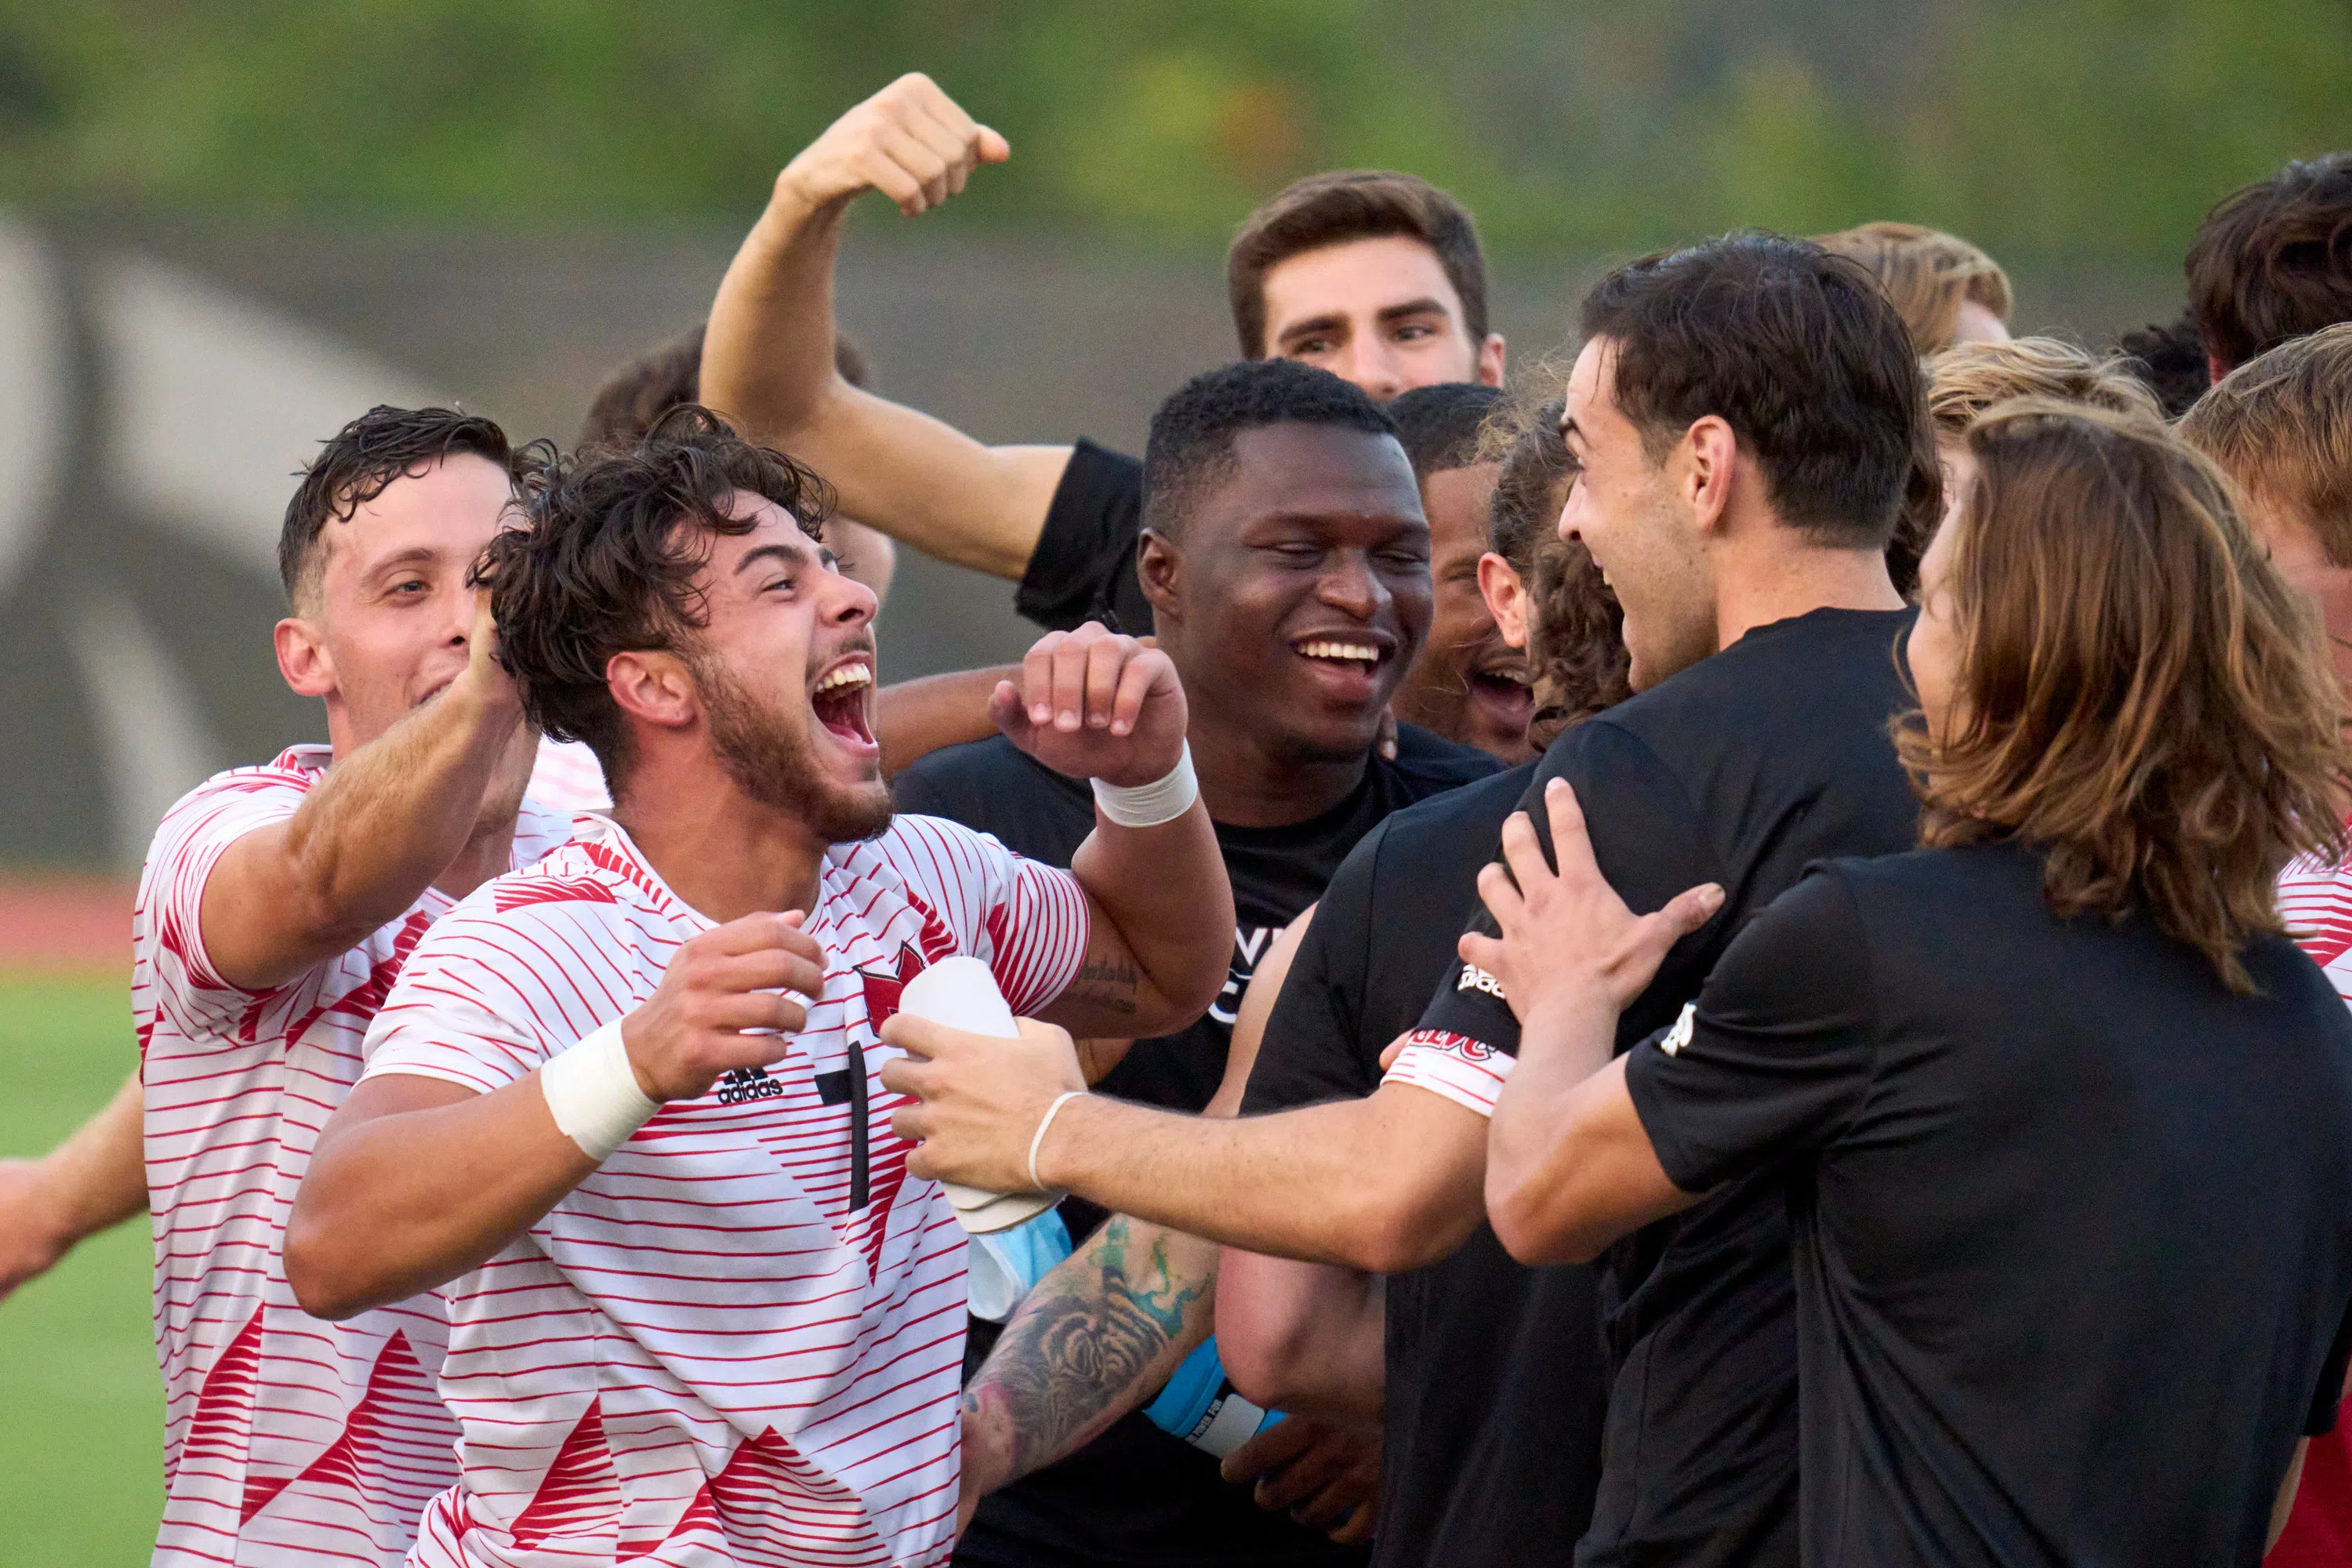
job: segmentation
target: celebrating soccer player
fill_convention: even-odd
[[[336,1318],[447,1282],[453,1338],[441,1387],[465,1435],[463,1479],[426,1510],[419,1561],[519,1563],[666,1552],[734,1561],[936,1563],[956,1526],[965,1243],[943,1189],[908,1176],[876,1040],[910,980],[952,954],[984,960],[1013,1006],[1092,1035],[1175,1029],[1200,1014],[1223,982],[1233,904],[1185,746],[1185,701],[1166,656],[1093,628],[1060,641],[997,696],[999,723],[1031,755],[1094,784],[1097,826],[1065,873],[945,822],[893,816],[870,728],[874,599],[820,551],[821,488],[808,472],[691,406],[665,416],[635,449],[579,458],[538,488],[528,528],[501,535],[486,565],[503,650],[534,720],[594,748],[614,789],[614,813],[560,855],[480,890],[416,947],[370,1037],[370,1071],[322,1136],[288,1234],[288,1271],[305,1301]]]

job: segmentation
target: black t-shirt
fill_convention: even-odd
[[[1387,1279],[1382,1500],[1374,1568],[1511,1568],[1559,1558],[1585,1531],[1591,1513],[1610,1375],[1600,1336],[1596,1271],[1583,1267],[1528,1268],[1513,1261],[1485,1223],[1445,1261]],[[1330,880],[1271,1015],[1244,1100],[1244,1115],[1370,1094],[1378,1085],[1381,1049],[1413,1025],[1453,962],[1454,936],[1478,903],[1475,879],[1536,770],[1531,763],[1394,814],[1360,842]]]
[[[2201,953],[2140,917],[2057,919],[2043,901],[2042,857],[2013,844],[1828,863],[1756,918],[1716,965],[1685,1023],[1631,1053],[1627,1084],[1666,1173],[1690,1192],[1764,1169],[1782,1173],[1791,1226],[1801,1352],[1802,1548],[1808,1564],[2255,1564],[2297,1433],[2332,1427],[2342,1377],[2352,1260],[2352,1020],[2316,966],[2284,938],[2257,940],[2242,954],[2258,993],[2233,996]]]
[[[1910,705],[1896,658],[1911,613],[1820,610],[1752,629],[1730,647],[1568,732],[1547,752],[1525,802],[1549,847],[1540,783],[1563,776],[1577,789],[1600,868],[1633,910],[1646,912],[1700,882],[1719,882],[1727,897],[1717,918],[1670,952],[1653,983],[1623,1013],[1617,1039],[1620,1050],[1673,1023],[1740,928],[1819,858],[1896,853],[1916,843],[1917,806],[1887,734],[1890,718]],[[1774,1565],[1796,1563],[1797,1351],[1786,1203],[1773,1177],[1753,1174],[1611,1250],[1602,1290],[1608,1343],[1615,1367],[1595,1518],[1577,1557],[1584,1564]],[[1423,1022],[1468,1054],[1517,1050],[1517,1024],[1480,973],[1458,963]],[[1494,930],[1482,907],[1471,925]]]
[[[1135,458],[1080,439],[1058,484],[1038,541],[1016,590],[1015,607],[1020,615],[1050,629],[1068,630],[1094,618],[1126,635],[1149,636],[1153,630],[1153,613],[1136,575],[1143,499],[1142,465]]]
[[[958,1549],[957,1563],[989,1568],[1042,1568],[1057,1564],[1146,1563],[1178,1568],[1286,1563],[1360,1563],[1366,1555],[1256,1507],[1247,1489],[1223,1482],[1214,1458],[1162,1432],[1138,1411],[1066,1459],[987,1498]],[[1314,900],[1349,849],[1393,810],[1496,771],[1492,758],[1404,724],[1394,763],[1373,756],[1359,786],[1335,807],[1307,822],[1279,828],[1216,827],[1236,906],[1235,950],[1228,984],[1207,1016],[1177,1036],[1139,1040],[1097,1088],[1129,1100],[1197,1113],[1222,1082],[1234,1012],[1257,962],[1284,928]],[[900,810],[951,818],[1039,861],[1065,867],[1095,825],[1091,788],[1044,767],[1001,737],[937,752],[898,775],[895,787]],[[1099,1207],[1071,1198],[1061,1210],[1075,1239],[1086,1237],[1105,1217]]]

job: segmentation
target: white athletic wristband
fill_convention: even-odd
[[[643,1094],[630,1064],[618,1020],[604,1026],[545,1062],[540,1069],[541,1089],[558,1128],[599,1165],[659,1110],[658,1103]]]
[[[1198,784],[1187,740],[1175,767],[1160,780],[1145,785],[1119,786],[1095,778],[1092,787],[1097,807],[1109,821],[1127,828],[1145,828],[1159,826],[1182,816],[1198,797]]]
[[[1037,1161],[1043,1141],[1059,1111],[1071,1100],[1084,1096],[1089,1091],[1082,1089],[1064,1092],[1053,1101],[1042,1119],[1033,1137],[1028,1154],[1028,1173],[1032,1189],[1039,1192],[1051,1191],[1038,1173]]]

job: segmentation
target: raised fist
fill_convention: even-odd
[[[926,75],[910,72],[845,113],[790,163],[778,178],[778,191],[815,209],[874,188],[897,203],[903,213],[914,216],[960,193],[977,164],[1003,163],[1010,157],[1009,144],[1000,133],[976,122]]]
[[[656,1101],[700,1098],[724,1071],[768,1065],[786,1056],[793,1034],[805,1025],[806,1006],[785,991],[814,1000],[822,991],[824,963],[821,945],[801,928],[802,914],[752,914],[706,931],[677,951],[655,994],[622,1021],[622,1037],[640,1089]]]
[[[1049,633],[1034,644],[1023,663],[1020,681],[1000,681],[990,701],[991,717],[1018,748],[1063,774],[1127,786],[1152,784],[1177,767],[1186,738],[1186,700],[1172,664],[1160,650],[1089,621],[1074,631]]]

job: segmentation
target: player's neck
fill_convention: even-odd
[[[1878,551],[1790,546],[1784,538],[1727,553],[1715,563],[1718,647],[1727,647],[1754,628],[1823,609],[1900,610],[1905,602],[1893,584]]]
[[[1296,752],[1211,721],[1195,707],[1189,736],[1202,795],[1213,822],[1230,826],[1256,828],[1289,826],[1317,817],[1343,801],[1361,782],[1370,752],[1337,762],[1301,760]]]
[[[633,769],[611,814],[649,865],[675,894],[702,916],[721,924],[754,912],[810,910],[816,896],[822,861],[830,846],[819,840],[798,818],[746,796],[718,766],[666,766],[647,761]]]

